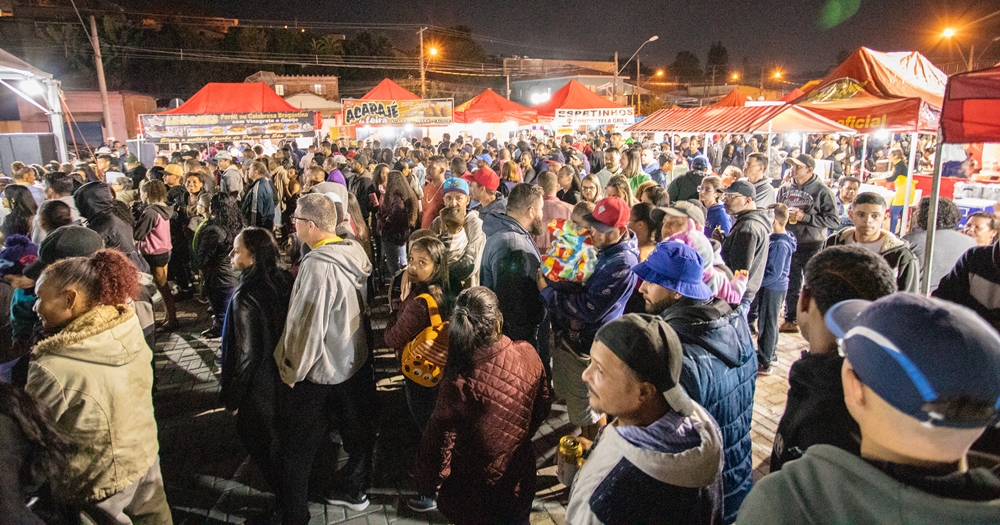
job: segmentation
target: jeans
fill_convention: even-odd
[[[213,328],[221,330],[223,327],[226,312],[235,289],[235,287],[221,286],[208,282],[205,286],[205,293],[212,309],[213,321]]]
[[[278,386],[278,433],[281,463],[279,501],[285,525],[303,525],[309,522],[311,516],[308,508],[309,480],[314,460],[331,424],[339,429],[343,442],[343,449],[350,455],[347,464],[336,473],[335,490],[353,494],[367,491],[370,485],[379,412],[372,359],[368,362],[348,380],[336,385],[324,385],[303,381],[295,384],[294,389],[283,384]]]
[[[796,315],[796,310],[801,288],[803,283],[805,266],[808,262],[822,247],[822,241],[815,242],[800,243],[791,258],[788,289],[785,301],[785,322],[797,322]]]
[[[897,231],[897,227],[901,221],[904,208],[904,206],[891,206],[890,211],[890,231],[895,234],[902,235]]]
[[[404,378],[404,389],[408,406],[413,419],[422,434],[428,423],[434,410],[439,389],[436,386],[431,388],[422,386],[408,378]]]
[[[392,278],[402,269],[406,267],[406,251],[405,246],[396,245],[383,239],[381,244],[385,259],[389,277]]]
[[[778,335],[778,318],[787,290],[772,290],[762,287],[757,293],[758,315],[758,361],[760,365],[769,368],[774,357]]]

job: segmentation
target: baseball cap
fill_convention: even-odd
[[[498,189],[500,182],[499,176],[491,169],[487,168],[483,168],[477,170],[471,174],[470,181],[478,184],[490,191],[495,191]]]
[[[65,258],[81,256],[88,256],[104,248],[104,240],[99,234],[88,228],[74,225],[66,225],[58,228],[50,232],[38,247],[38,259],[33,263],[25,268],[24,275],[29,278],[37,281],[41,274],[48,266]]]
[[[658,244],[647,260],[633,267],[633,272],[645,281],[658,285],[695,300],[704,301],[712,297],[712,290],[702,281],[703,271],[703,259],[693,248],[684,243],[673,241],[666,241]]]
[[[227,151],[220,151],[215,155],[214,160],[218,161],[219,160],[233,160],[233,158],[231,154]]]
[[[111,154],[111,151],[109,147],[105,146],[99,148],[94,152],[97,154]]]
[[[896,409],[926,424],[954,428],[980,428],[995,422],[1000,411],[1000,335],[972,310],[943,300],[907,293],[895,293],[873,302],[855,299],[837,303],[826,312],[825,321],[832,333],[843,340],[843,351],[859,380]]]
[[[677,217],[686,217],[692,219],[698,224],[705,225],[705,213],[699,206],[687,201],[678,201],[667,207],[658,207],[650,211],[650,217],[657,222],[661,224],[665,215],[669,215]]]
[[[547,157],[546,162],[557,162],[563,164],[567,163],[566,162],[565,158],[560,151],[556,150],[548,154]]]
[[[801,154],[796,157],[786,157],[785,162],[793,164],[797,166],[807,166],[811,168],[815,168],[815,160],[813,156],[806,154]]]
[[[127,163],[138,163],[138,157],[134,155],[129,155],[126,160]]]
[[[369,159],[363,154],[356,154],[353,159],[356,163],[360,164],[366,168],[367,168],[369,163]]]
[[[756,191],[753,185],[745,181],[735,181],[726,188],[724,192],[726,194],[737,194],[754,199],[756,198]]]
[[[346,164],[347,160],[347,158],[342,155],[338,154],[335,154],[332,159],[335,164]]]
[[[473,147],[469,144],[466,144],[461,148],[463,152],[469,153],[471,155],[474,151]]]
[[[163,170],[170,174],[177,176],[183,176],[183,168],[178,164],[171,163],[167,165]]]
[[[597,202],[594,211],[584,216],[583,219],[591,226],[603,233],[607,233],[616,229],[627,225],[630,215],[630,211],[625,201],[618,197],[607,197]]]
[[[493,161],[492,157],[488,154],[484,153],[474,158],[477,160],[480,160],[484,162],[488,165],[492,165]]]
[[[680,377],[683,365],[683,348],[677,335],[667,322],[657,316],[645,314],[630,313],[602,326],[595,335],[595,340],[603,344],[632,370],[640,380],[654,385],[667,401],[671,408],[684,416],[690,416],[694,409],[694,403],[680,384]]]
[[[692,169],[697,170],[707,170],[710,164],[709,160],[706,156],[702,155],[697,155],[692,159],[691,164]]]
[[[445,180],[442,189],[442,194],[446,194],[450,192],[463,192],[466,196],[470,194],[468,183],[464,179],[456,177],[452,177]]]

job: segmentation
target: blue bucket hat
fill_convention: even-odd
[[[713,296],[712,289],[702,281],[702,258],[694,249],[683,243],[675,241],[667,241],[659,244],[647,260],[635,266],[632,271],[645,281],[661,286],[689,298],[701,301],[706,301]]]

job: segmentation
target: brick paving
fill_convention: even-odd
[[[156,383],[154,399],[159,430],[161,462],[169,501],[178,525],[239,523],[262,516],[274,500],[239,443],[232,418],[219,403],[219,339],[203,339],[199,334],[211,324],[205,307],[193,300],[179,303],[181,330],[171,334],[158,334],[155,352]],[[410,420],[402,390],[402,381],[392,351],[384,349],[375,352],[382,423],[375,456],[375,470],[370,506],[361,513],[319,503],[311,503],[312,524],[409,524],[448,523],[438,512],[418,514],[405,507],[405,497],[414,494],[407,475],[420,435]],[[772,376],[758,378],[752,426],[754,479],[767,473],[774,432],[785,406],[788,368],[806,346],[800,335],[781,334]],[[554,454],[560,437],[573,431],[563,405],[556,405],[534,439],[539,477],[530,523],[539,525],[564,524],[567,492],[555,477]],[[384,296],[375,301],[376,331],[386,312]],[[332,463],[344,458],[320,457],[317,461],[332,470]]]

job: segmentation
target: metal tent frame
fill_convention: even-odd
[[[49,118],[60,162],[68,162],[68,151],[63,124],[64,115],[62,108],[60,81],[54,79],[52,75],[36,68],[0,48],[0,83],[21,98],[42,110]],[[44,105],[40,104],[29,94],[25,92],[23,83],[35,83],[39,88],[41,98]],[[20,86],[15,86],[10,82],[21,82]]]

